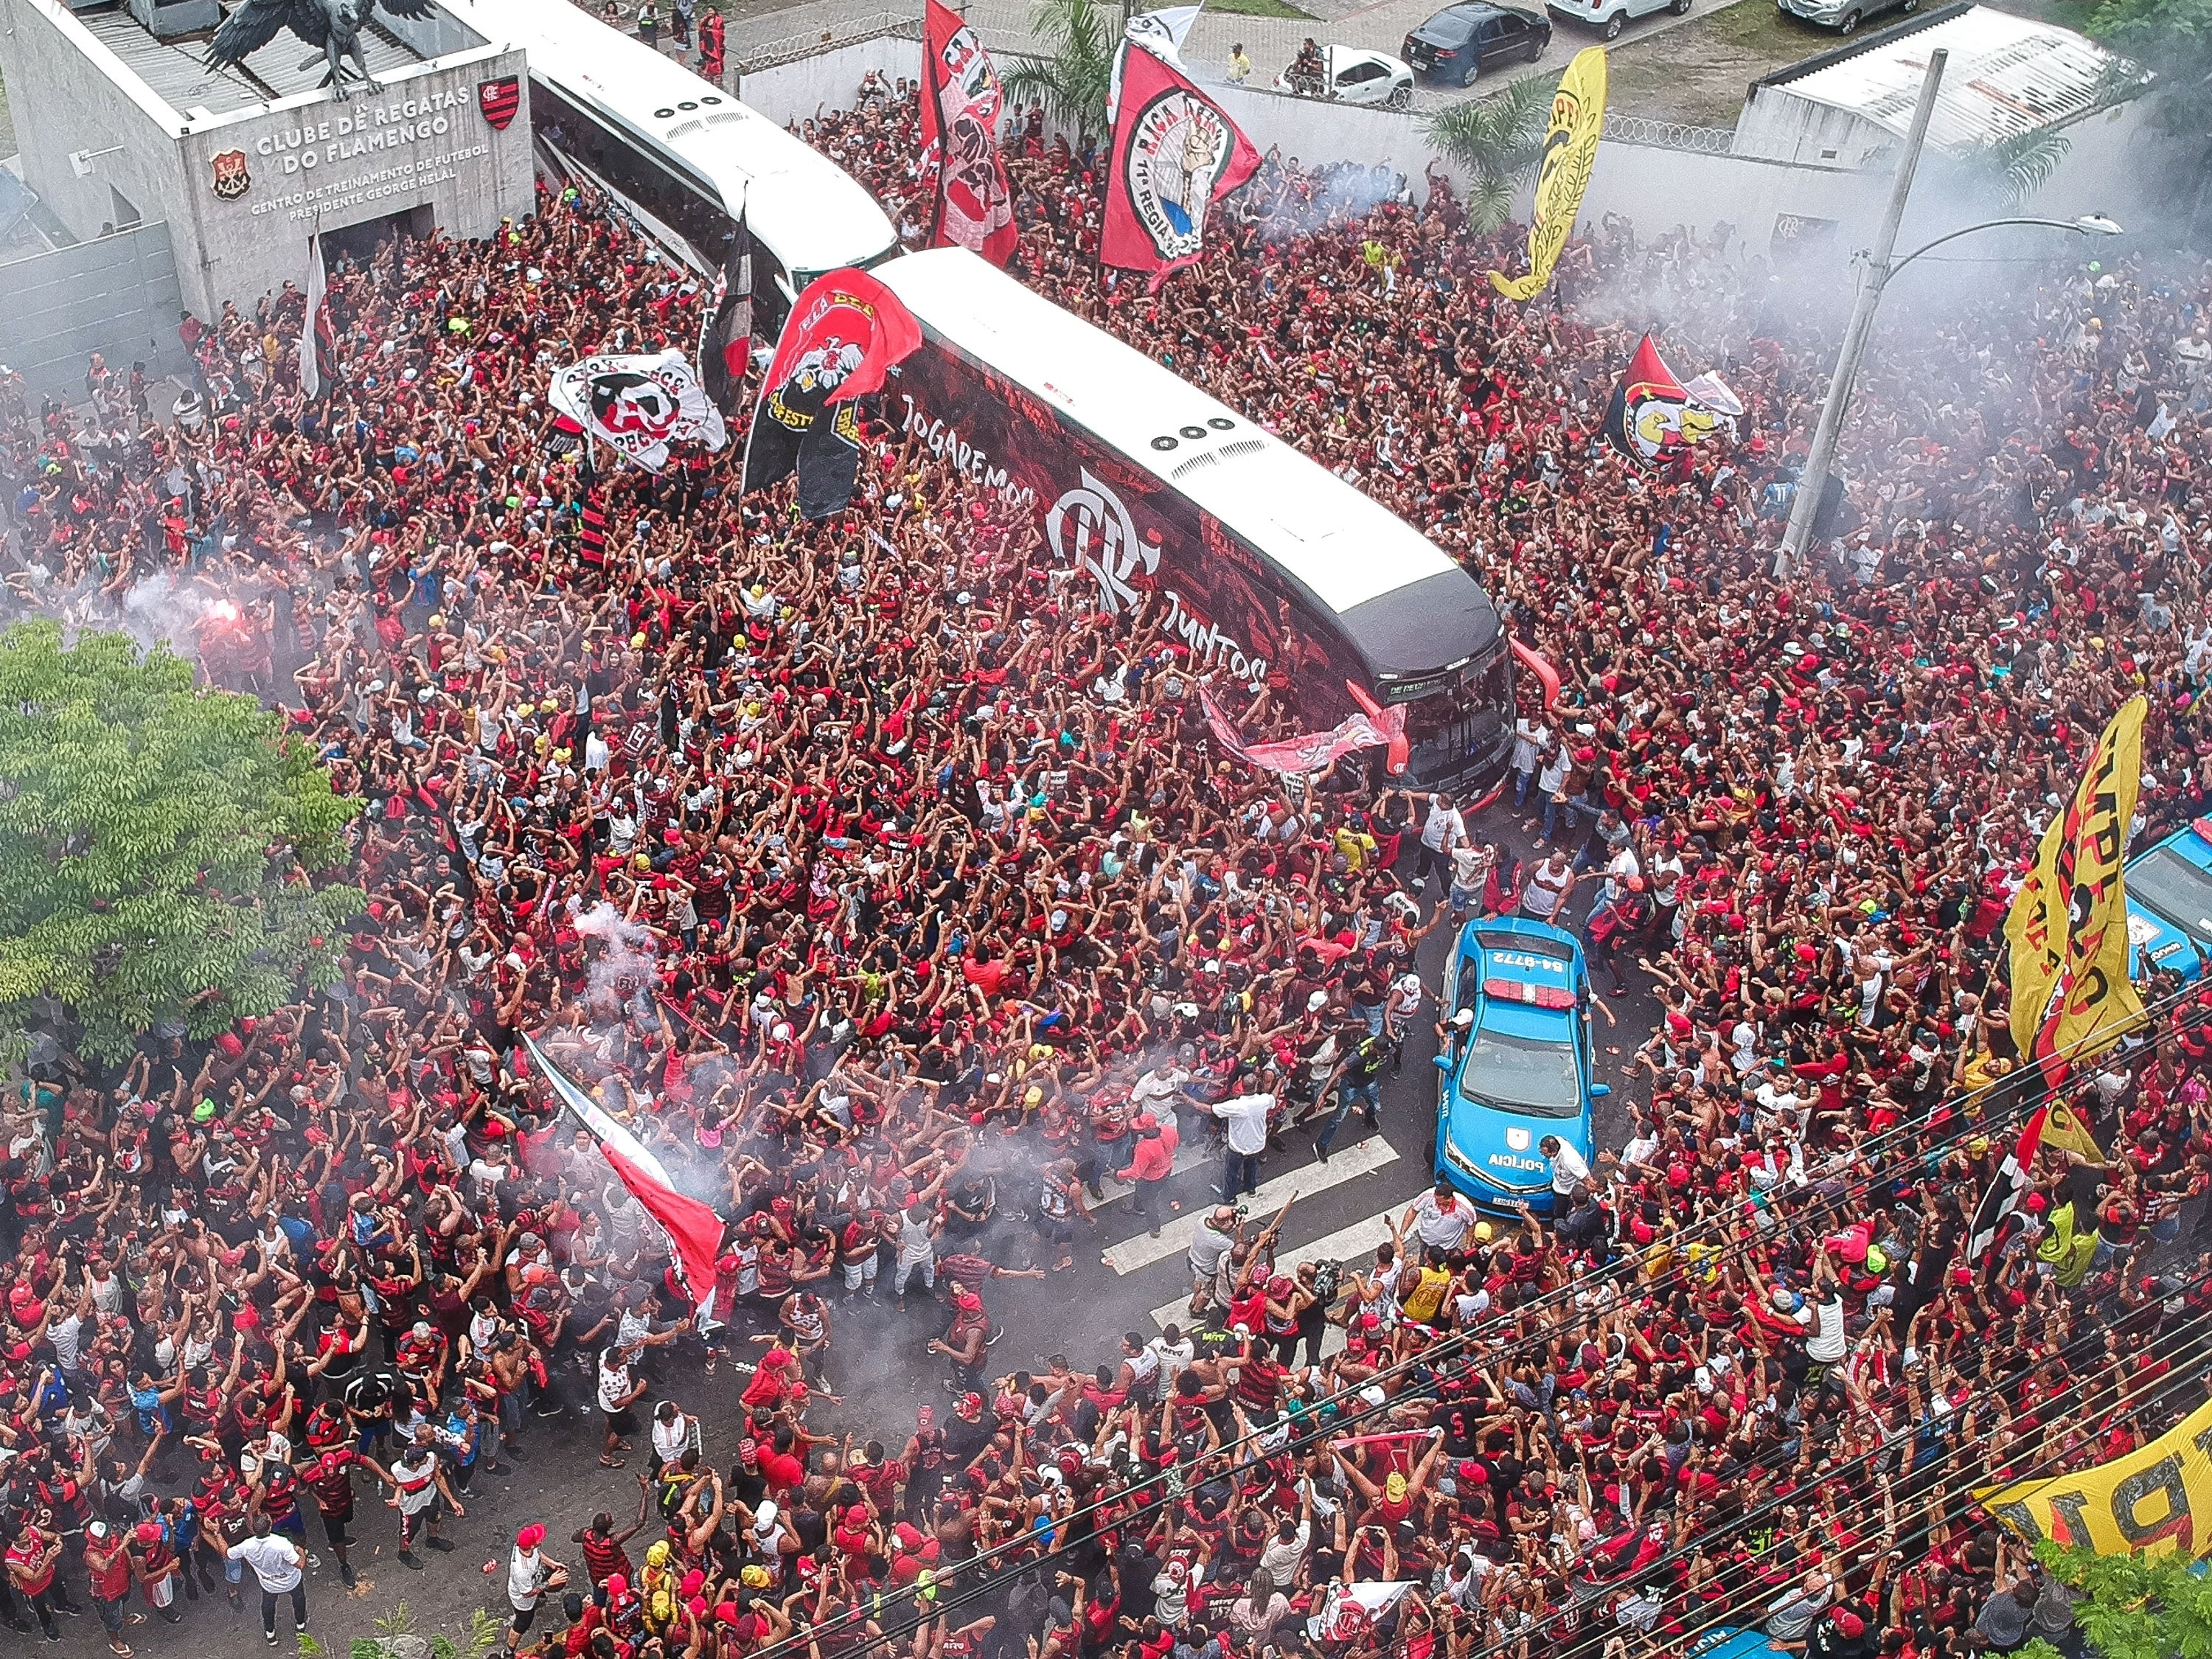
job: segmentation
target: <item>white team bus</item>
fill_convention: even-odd
[[[1132,617],[1154,592],[1193,659],[1255,692],[1269,684],[1308,732],[1331,727],[1354,710],[1353,684],[1379,704],[1407,706],[1407,784],[1486,789],[1502,779],[1511,749],[1516,653],[1551,689],[1549,668],[1510,642],[1480,583],[1425,538],[1365,495],[1163,367],[1063,310],[963,249],[901,256],[894,225],[856,179],[789,133],[673,61],[561,0],[447,0],[487,38],[523,44],[530,60],[532,119],[544,167],[588,178],[616,196],[672,253],[709,274],[726,259],[741,204],[753,246],[757,337],[773,341],[792,301],[817,274],[872,265],[923,323],[929,347],[909,360],[882,399],[885,415],[978,477],[1031,501],[1051,541],[1093,580],[1108,610]]]
[[[447,0],[484,38],[521,45],[530,63],[532,120],[543,167],[562,176],[586,176],[619,199],[669,251],[708,275],[719,269],[729,253],[738,212],[744,211],[753,246],[757,330],[770,338],[792,301],[812,277],[830,270],[873,265],[899,251],[895,227],[860,183],[798,138],[670,58],[597,20],[568,0]]]
[[[1515,711],[1514,650],[1483,587],[1457,562],[1371,498],[1156,362],[1063,309],[963,248],[908,254],[874,271],[922,323],[926,342],[882,394],[883,416],[981,483],[1012,491],[1037,514],[1053,553],[1094,582],[1099,605],[1129,623],[1146,607],[1164,607],[1168,635],[1187,646],[1194,668],[1214,670],[1255,696],[1269,686],[1306,731],[1326,730],[1354,712],[1353,684],[1382,705],[1405,704],[1410,755],[1404,783],[1483,791],[1502,778],[1510,755]]]

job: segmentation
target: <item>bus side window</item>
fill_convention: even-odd
[[[796,286],[775,255],[757,237],[752,237],[752,260],[755,338],[771,343],[777,341],[794,301]],[[795,292],[786,292],[788,284]]]

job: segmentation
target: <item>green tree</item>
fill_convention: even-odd
[[[2105,0],[2089,17],[2087,32],[2099,43],[2157,73],[2151,94],[2160,123],[2172,133],[2191,140],[2201,152],[2208,130],[2212,131],[2212,0]]]
[[[155,1021],[181,1018],[196,1037],[214,1035],[240,1017],[268,1013],[309,986],[335,981],[343,925],[364,907],[359,890],[311,882],[346,853],[342,831],[361,803],[337,796],[313,755],[252,696],[196,690],[190,665],[163,649],[146,653],[122,635],[88,634],[66,647],[58,625],[42,621],[0,630],[0,1029],[21,1043],[47,998],[63,1004],[81,1028],[76,1046],[95,1059],[118,1060]]]
[[[1046,58],[1023,59],[1003,74],[1008,99],[1018,104],[1041,103],[1051,120],[1078,133],[1079,147],[1107,135],[1106,112],[1114,54],[1121,35],[1121,14],[1093,0],[1039,0],[1032,11],[1031,28],[1051,49]]]
[[[1466,207],[1473,228],[1484,234],[1495,230],[1511,219],[1517,189],[1533,175],[1540,161],[1553,100],[1553,85],[1540,77],[1529,77],[1511,82],[1497,94],[1451,105],[1427,118],[1426,134],[1432,145],[1469,175]]]
[[[2192,1571],[2185,1555],[2102,1555],[2088,1549],[2066,1549],[2047,1541],[2038,1546],[2036,1554],[2047,1571],[2076,1592],[2075,1624],[2093,1650],[2108,1659],[2212,1659],[2212,1581]],[[2039,1638],[2019,1649],[2019,1659],[2063,1659],[2057,1650]]]

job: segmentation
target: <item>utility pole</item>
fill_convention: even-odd
[[[1946,50],[1933,51],[1893,179],[1892,191],[1872,254],[1868,274],[1857,296],[1774,565],[1775,578],[1786,580],[1806,556],[1851,392],[1886,282],[1891,273],[1890,262],[1947,60]]]

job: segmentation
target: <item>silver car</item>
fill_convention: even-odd
[[[1921,0],[1777,0],[1780,11],[1848,35],[1856,32],[1863,21],[1893,9],[1907,15],[1917,11]]]

